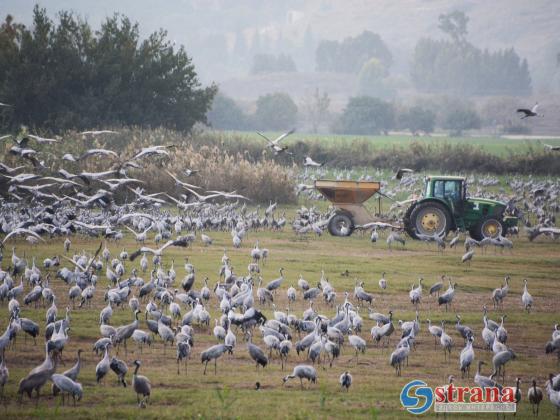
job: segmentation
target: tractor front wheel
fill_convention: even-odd
[[[444,237],[450,231],[452,222],[448,211],[445,206],[437,202],[424,202],[416,205],[412,210],[407,228],[408,233],[413,233],[411,236],[417,240],[416,234],[419,234],[431,236],[438,235],[436,236]]]
[[[500,220],[493,216],[488,216],[477,223],[475,227],[470,231],[471,237],[479,241],[485,238],[490,238],[494,239],[502,235],[504,229],[502,224]]]
[[[336,236],[350,236],[354,229],[354,224],[352,220],[351,216],[345,213],[336,213],[329,221],[328,225],[328,229],[331,235]]]

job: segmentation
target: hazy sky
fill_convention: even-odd
[[[521,56],[529,59],[532,70],[539,67],[545,53],[552,43],[557,42],[560,31],[560,0],[462,0],[254,0],[166,0],[158,1],[136,0],[45,0],[38,3],[53,15],[59,10],[73,10],[85,18],[96,28],[105,17],[117,12],[122,13],[139,22],[143,35],[161,28],[168,30],[170,38],[185,46],[199,67],[203,81],[216,80],[220,82],[246,73],[252,56],[240,57],[241,62],[229,63],[223,60],[223,53],[215,46],[224,42],[230,54],[235,47],[235,39],[242,36],[249,48],[255,33],[270,40],[268,47],[271,53],[292,53],[301,45],[306,30],[310,30],[315,40],[326,39],[337,39],[356,34],[366,29],[378,33],[389,46],[395,59],[393,72],[407,74],[410,55],[418,39],[427,36],[442,36],[437,27],[438,15],[456,9],[466,12],[470,18],[468,39],[477,46],[493,48],[514,47]],[[1,0],[0,12],[13,14],[17,20],[29,24],[35,0]],[[304,72],[313,68],[298,68]]]

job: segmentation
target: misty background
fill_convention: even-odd
[[[434,125],[460,133],[469,129],[486,129],[492,133],[560,134],[560,86],[560,2],[552,0],[525,1],[517,0],[473,1],[426,0],[378,0],[374,1],[296,0],[272,1],[246,0],[180,0],[161,2],[123,0],[117,1],[51,0],[38,3],[55,22],[59,10],[73,11],[96,29],[109,17],[118,12],[139,23],[140,36],[145,37],[161,28],[165,29],[172,44],[184,46],[203,85],[217,84],[218,90],[209,119],[214,128],[287,130],[294,124],[302,131],[362,134],[385,132],[395,129],[413,129],[405,121],[412,118],[421,131],[432,132]],[[387,114],[371,130],[344,118],[352,104],[359,110],[368,105],[381,114],[389,103],[392,115]],[[15,21],[31,26],[34,1],[4,0],[0,8],[2,15],[12,14]],[[530,107],[537,101],[548,118],[520,122],[515,114],[516,107]],[[451,124],[452,116],[441,114],[451,108],[461,111],[461,124]],[[266,113],[282,114],[270,120]]]

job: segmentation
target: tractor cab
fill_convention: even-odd
[[[440,200],[446,204],[453,214],[455,221],[458,222],[460,228],[463,228],[462,217],[464,209],[464,205],[466,198],[466,180],[464,177],[448,176],[431,176],[426,177],[423,198],[434,198]]]
[[[466,180],[462,177],[451,177],[448,176],[444,177],[427,177],[424,192],[424,198],[433,197],[455,204],[463,202],[466,197]]]

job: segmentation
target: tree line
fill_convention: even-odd
[[[217,90],[216,86],[202,87],[191,59],[182,46],[177,48],[167,39],[167,33],[162,29],[141,40],[139,34],[139,26],[124,16],[115,15],[106,19],[96,31],[85,21],[70,12],[60,12],[56,22],[49,18],[45,9],[34,6],[32,28],[16,22],[8,15],[0,27],[0,101],[12,105],[3,109],[0,121],[3,126],[15,128],[24,125],[57,131],[69,128],[83,129],[100,126],[128,125],[163,126],[188,131],[198,122],[205,122],[208,109]]]
[[[527,95],[531,93],[531,78],[527,60],[520,58],[513,48],[505,49],[492,52],[478,48],[468,42],[466,38],[468,33],[468,18],[464,13],[456,11],[439,16],[440,23],[439,28],[451,39],[437,40],[426,38],[420,40],[416,45],[412,61],[411,72],[411,79],[415,87],[422,91],[464,95]]]

